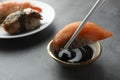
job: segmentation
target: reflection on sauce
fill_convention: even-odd
[[[57,56],[56,54],[57,57],[63,61],[68,62],[75,63],[79,62],[86,61],[92,58],[93,54],[93,50],[90,46],[87,46],[83,47],[70,50],[66,49],[61,50],[58,54]]]

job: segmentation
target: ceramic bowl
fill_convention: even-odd
[[[49,55],[56,61],[61,64],[65,66],[71,67],[75,67],[76,66],[77,67],[87,65],[92,63],[96,61],[99,57],[101,55],[102,49],[101,43],[98,41],[95,42],[89,45],[93,50],[93,54],[92,58],[86,61],[82,61],[77,63],[72,63],[63,61],[58,58],[54,55],[55,53],[54,52],[54,48],[52,46],[52,41],[53,43],[52,39],[48,44],[47,48],[48,52]]]

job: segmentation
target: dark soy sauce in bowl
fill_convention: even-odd
[[[89,46],[85,46],[83,47],[70,50],[66,50],[65,48],[65,50],[61,50],[56,56],[58,58],[63,61],[67,62],[76,63],[86,61],[92,58],[93,54],[93,49]]]
[[[100,42],[98,41],[95,42],[87,46],[79,48],[67,50],[65,49],[68,53],[69,54],[64,53],[64,52],[63,50],[62,55],[60,52],[56,52],[52,44],[53,41],[51,40],[48,45],[47,47],[48,53],[54,60],[64,66],[69,67],[74,67],[72,68],[83,66],[90,64],[94,62],[100,57],[102,50],[102,46]],[[76,54],[76,51],[81,53],[77,54]]]

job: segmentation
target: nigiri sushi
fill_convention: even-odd
[[[42,9],[40,7],[33,5],[29,2],[23,2],[9,1],[2,1],[4,2],[0,2],[0,24],[3,22],[6,17],[7,16],[11,13],[15,12],[19,10],[24,10],[22,9],[30,8],[35,10],[39,12],[42,12]]]
[[[70,46],[69,49],[81,48],[79,47],[84,46],[85,46],[96,41],[102,40],[112,36],[112,32],[108,31],[104,29],[98,25],[92,22],[87,22],[80,33],[79,33],[77,37]],[[63,48],[65,44],[70,38],[81,23],[82,22],[73,22],[75,23],[71,23],[67,25],[57,33],[53,39],[53,43],[52,45],[55,51],[55,52],[59,52],[62,48],[63,50]]]
[[[8,15],[4,21],[3,22],[1,26],[5,29],[4,30],[10,34],[13,34],[11,35],[16,34],[23,33],[34,29],[38,27],[39,25],[40,27],[40,21],[42,18],[42,16],[36,11],[32,9],[23,9],[25,10],[20,10],[12,13]]]

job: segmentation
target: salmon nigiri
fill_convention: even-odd
[[[92,22],[87,22],[81,31],[78,35],[76,39],[74,40],[70,46],[71,49],[76,48],[83,46],[85,46],[93,42],[101,40],[108,38],[112,36],[112,32],[108,31],[96,24]],[[79,26],[81,23],[82,22],[73,22],[75,23],[71,23],[67,25],[57,33],[53,39],[53,46],[56,52],[57,50],[57,52],[60,51],[60,49],[62,49],[67,41],[68,41],[75,31]]]

